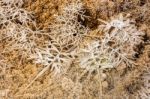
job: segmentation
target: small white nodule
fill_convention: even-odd
[[[112,26],[116,28],[121,29],[126,26],[124,22],[119,20],[114,20],[110,23],[111,25]]]

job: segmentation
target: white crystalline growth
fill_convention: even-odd
[[[64,68],[70,65],[68,64],[70,64],[72,60],[71,56],[73,56],[72,53],[61,52],[55,45],[49,42],[50,43],[46,44],[46,48],[37,48],[35,49],[35,53],[34,53],[31,55],[29,56],[31,56],[30,59],[33,59],[36,64],[40,64],[46,67],[49,67],[50,70],[55,72],[55,74],[60,73],[67,68]],[[48,47],[49,46],[51,47]]]
[[[78,45],[80,41],[81,43],[82,38],[82,34],[86,34],[88,30],[88,29],[81,24],[78,20],[79,16],[80,17],[83,19],[84,19],[84,15],[83,6],[82,2],[79,0],[78,0],[75,2],[67,4],[64,8],[62,8],[61,14],[57,15],[55,15],[56,20],[55,21],[50,27],[51,31],[51,35],[57,39],[60,44],[64,46],[69,45]]]
[[[23,0],[1,0],[2,3],[10,5],[16,4],[15,5],[17,4],[17,6],[21,7],[23,4],[24,3]]]
[[[144,34],[142,31],[138,30],[131,20],[127,19],[124,19],[121,14],[120,16],[114,19],[111,19],[110,22],[103,22],[105,23],[104,25],[100,25],[100,30],[103,30],[104,34],[102,39],[99,41],[95,41],[89,44],[86,45],[88,46],[84,48],[81,52],[79,56],[80,66],[83,68],[87,69],[88,71],[92,71],[98,69],[98,68],[102,69],[109,68],[114,68],[118,66],[122,63],[124,62],[128,66],[134,65],[133,64],[134,62],[130,59],[133,59],[134,54],[139,53],[135,51],[136,46],[137,46],[143,42],[142,37]]]
[[[101,46],[99,41],[93,41],[93,42],[87,45],[88,46],[83,49],[82,48],[79,55],[79,59],[81,68],[85,68],[86,70],[91,71],[98,69],[114,68],[112,67],[115,66],[115,65],[120,63],[119,60],[120,62],[119,58],[116,58],[115,60],[115,55],[113,51],[109,53],[108,49],[102,48],[102,46]]]

